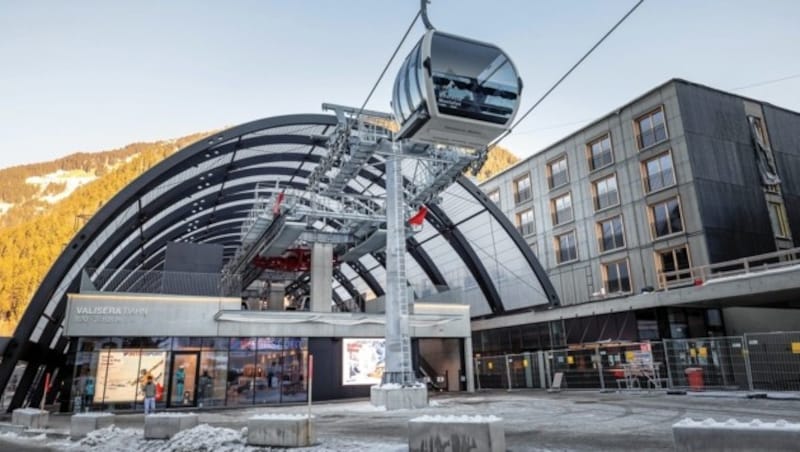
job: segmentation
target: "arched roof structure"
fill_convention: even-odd
[[[224,246],[224,260],[231,259],[241,244],[241,228],[254,204],[257,183],[279,183],[281,187],[306,188],[310,174],[326,151],[326,142],[338,123],[335,115],[307,114],[273,117],[246,123],[212,135],[179,151],[138,177],[99,210],[70,242],[44,278],[3,353],[0,369],[0,388],[5,388],[16,365],[27,364],[10,407],[41,397],[42,375],[62,366],[69,341],[63,334],[67,293],[78,291],[84,269],[160,270],[164,265],[167,242],[215,243]],[[558,302],[556,293],[531,250],[502,212],[469,180],[460,176],[429,209],[423,229],[407,239],[407,280],[417,296],[424,297],[443,290],[455,290],[471,308],[472,317],[490,316]],[[371,253],[354,262],[342,263],[333,275],[333,303],[367,291],[381,296],[386,279],[382,253]],[[349,181],[345,191],[380,196],[384,191],[384,176],[374,164]],[[307,277],[295,280],[294,285],[307,284]],[[320,227],[336,230],[336,221]]]

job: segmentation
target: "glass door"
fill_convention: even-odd
[[[167,407],[189,407],[196,406],[197,402],[197,386],[199,366],[199,352],[173,352],[171,363],[170,385],[168,395]]]

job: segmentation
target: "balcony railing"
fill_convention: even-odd
[[[658,272],[658,288],[665,290],[692,285],[701,285],[717,279],[742,275],[758,274],[767,271],[796,265],[800,265],[800,247],[784,250],[713,264],[683,269],[667,272]]]

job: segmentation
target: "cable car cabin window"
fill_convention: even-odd
[[[398,78],[396,98],[397,99],[404,123],[410,117],[412,111],[410,107],[407,93],[409,92],[407,88],[409,81],[407,75],[407,68],[411,59],[408,58],[401,69],[401,77]]]
[[[423,97],[421,91],[419,72],[420,71],[419,60],[420,45],[418,44],[412,52],[407,66],[408,70],[406,74],[406,81],[407,92],[409,96],[412,113],[417,111],[423,105]]]
[[[504,125],[512,118],[519,93],[519,83],[516,72],[511,63],[502,51],[496,48],[439,34],[433,34],[431,46],[431,75],[436,103],[440,113]]]

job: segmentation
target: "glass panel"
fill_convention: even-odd
[[[178,352],[173,355],[172,368],[173,370],[170,383],[170,406],[193,406],[196,404],[197,388],[197,379],[199,360],[199,354],[195,352]]]
[[[511,118],[517,104],[520,89],[516,72],[508,59],[498,48],[436,33],[433,36],[431,46],[431,76],[438,108],[441,113],[505,125]]]
[[[255,357],[255,352],[250,350],[234,350],[232,341],[232,345],[229,357],[229,364],[227,376],[228,387],[227,396],[227,405],[249,405],[253,403],[254,397]]]
[[[279,403],[281,382],[283,372],[281,356],[283,348],[283,338],[258,338],[258,347],[259,351],[256,360],[255,377],[255,403]]]
[[[222,406],[225,404],[226,386],[226,378],[228,371],[228,353],[226,349],[225,351],[203,351],[201,354],[200,378],[198,384],[198,407],[204,407]],[[225,345],[227,349],[227,341]]]
[[[421,86],[419,82],[419,74],[420,68],[418,64],[419,58],[420,44],[418,44],[412,52],[410,58],[410,64],[408,64],[408,71],[406,77],[406,84],[411,105],[411,111],[413,112],[420,108],[422,104]]]
[[[410,116],[411,110],[409,103],[407,91],[408,81],[409,83],[408,77],[407,68],[411,59],[407,59],[402,67],[398,78],[397,95],[394,100],[398,103],[403,116],[403,121],[407,120]]]
[[[289,402],[291,403],[307,401],[307,387],[306,382],[308,355],[307,339],[299,338],[284,338],[284,349],[282,359],[282,366],[283,372],[281,378],[281,403]]]

